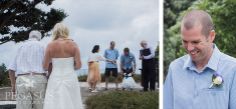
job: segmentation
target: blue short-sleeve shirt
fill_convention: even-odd
[[[105,49],[104,57],[108,59],[116,61],[118,59],[119,55],[119,53],[117,49],[107,49],[106,51]],[[106,68],[117,68],[117,64],[112,63],[110,62],[106,62]]]
[[[123,69],[131,69],[133,64],[134,66],[136,64],[135,57],[132,53],[127,54],[129,55],[125,55],[123,54],[120,59],[120,62],[123,66],[122,70]]]

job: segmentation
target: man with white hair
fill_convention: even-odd
[[[16,100],[17,102],[16,109],[42,109],[43,107],[43,102],[45,94],[46,87],[47,81],[46,74],[43,69],[42,65],[44,56],[44,49],[43,45],[39,42],[42,36],[40,32],[38,31],[31,31],[29,35],[29,39],[20,46],[17,53],[16,57],[15,57],[13,62],[8,66],[9,76],[11,81],[12,91],[13,92],[17,91],[16,92]]]
[[[155,58],[155,52],[152,48],[148,46],[146,41],[144,39],[140,44],[142,48],[140,51],[140,58],[138,59],[142,60],[142,81],[143,91],[147,91],[149,90],[154,91],[156,87],[155,83],[156,81],[156,76],[155,65],[155,61],[154,56]]]

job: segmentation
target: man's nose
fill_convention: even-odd
[[[188,52],[189,51],[195,50],[193,49],[195,48],[193,44],[189,43],[188,43],[186,48]]]

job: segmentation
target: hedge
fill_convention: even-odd
[[[81,75],[83,76],[78,76],[78,80],[81,82],[86,82],[87,78],[87,75]],[[135,73],[133,77],[136,82],[140,82],[141,80],[141,75],[136,74]],[[118,75],[118,82],[122,82],[123,77],[121,76],[123,75]],[[115,82],[115,78],[111,76],[109,79],[110,82]],[[101,82],[105,82],[105,78],[104,74],[100,75],[102,76],[102,78]]]
[[[110,92],[102,93],[88,97],[87,101],[86,99],[86,104],[87,108],[85,109],[158,109],[159,103],[158,96],[159,96],[158,92],[146,92],[128,91],[112,91]]]

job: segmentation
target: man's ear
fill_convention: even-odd
[[[216,36],[215,30],[211,30],[209,36],[209,41],[213,43],[213,42],[215,38],[215,34]]]

